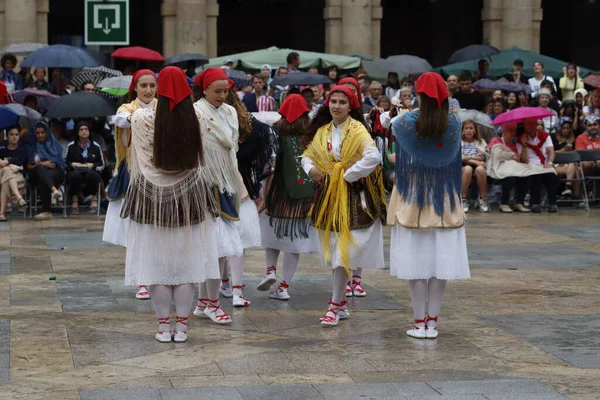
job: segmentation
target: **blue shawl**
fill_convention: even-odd
[[[29,136],[29,163],[35,163],[35,155],[38,154],[41,161],[50,161],[55,164],[59,168],[65,170],[65,162],[62,156],[63,152],[62,147],[52,133],[48,125],[42,122],[38,122],[31,130]],[[46,131],[46,139],[43,143],[37,142],[35,135],[35,128],[42,126]]]
[[[460,195],[461,189],[462,166],[461,147],[461,122],[456,114],[450,112],[448,128],[442,137],[421,138],[416,131],[416,122],[420,112],[416,110],[400,117],[395,120],[392,127],[396,144],[396,187],[398,192],[407,203],[416,203],[420,210],[429,205],[433,205],[436,214],[443,215],[445,211],[444,201],[445,195],[449,195],[451,211],[456,207],[455,196]]]

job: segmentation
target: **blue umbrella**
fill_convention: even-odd
[[[232,80],[237,88],[241,88],[248,85],[251,85],[252,81],[250,80],[245,72],[239,70],[231,69],[226,69],[227,76]]]
[[[16,125],[19,119],[19,115],[11,109],[7,107],[0,105],[0,129],[4,129],[12,125]]]
[[[42,115],[37,111],[21,104],[12,103],[12,104],[1,105],[0,107],[3,109],[9,109],[14,112],[19,116],[18,121],[18,125],[22,128],[26,128],[28,129],[34,126],[35,124],[43,119]]]
[[[270,85],[271,87],[282,86],[313,86],[321,84],[331,84],[332,82],[328,77],[324,75],[316,74],[305,72],[298,72],[296,73],[288,74],[275,77],[272,81]]]
[[[41,48],[33,52],[21,63],[21,67],[33,67],[58,68],[72,68],[95,67],[101,64],[96,60],[86,51],[82,48],[65,45],[52,45]]]

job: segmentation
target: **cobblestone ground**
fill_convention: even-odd
[[[301,257],[299,270],[290,290],[291,301],[268,300],[267,293],[254,290],[265,269],[262,249],[248,251],[245,295],[253,302],[251,308],[232,310],[230,301],[222,301],[226,310],[232,311],[234,324],[220,327],[205,320],[191,319],[188,343],[163,345],[152,338],[157,327],[150,302],[135,300],[133,288],[123,287],[124,250],[101,242],[102,219],[81,217],[41,222],[19,219],[0,224],[0,399],[230,399],[600,399],[600,211],[570,211],[551,215],[511,215],[470,213],[467,232],[472,273],[471,280],[450,283],[440,319],[440,337],[436,340],[413,340],[404,334],[412,319],[407,283],[390,277],[387,270],[365,272],[363,279],[368,297],[350,301],[351,317],[335,328],[321,328],[318,317],[324,313],[331,288],[330,271],[320,267],[317,256]]]

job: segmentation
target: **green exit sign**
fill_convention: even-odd
[[[129,0],[85,0],[85,45],[129,45]]]

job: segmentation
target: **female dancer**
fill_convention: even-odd
[[[311,123],[311,130],[307,140],[313,139],[302,156],[302,167],[309,176],[320,184],[316,196],[316,201],[311,210],[310,216],[321,237],[322,245],[321,253],[325,261],[331,264],[333,271],[333,294],[329,304],[329,309],[320,322],[325,325],[337,325],[340,318],[347,318],[349,314],[344,298],[347,279],[350,274],[350,269],[367,265],[373,268],[383,268],[383,240],[381,219],[385,214],[385,193],[382,176],[381,157],[363,121],[359,101],[350,88],[341,84],[332,88],[327,99]]]
[[[132,115],[131,167],[131,180],[122,208],[121,217],[131,219],[127,228],[127,244],[125,284],[147,284],[152,295],[152,301],[158,320],[159,328],[155,338],[161,342],[183,342],[187,340],[188,317],[193,301],[195,283],[219,277],[217,259],[214,215],[216,208],[208,202],[210,189],[204,178],[203,149],[199,123],[194,113],[191,92],[183,70],[176,67],[165,67],[159,75],[159,96],[156,109],[140,109]],[[175,331],[170,330],[170,307],[172,299],[175,303],[176,319]]]
[[[103,241],[126,247],[126,222],[120,218],[121,209],[129,182],[129,145],[131,141],[130,132],[132,115],[138,109],[156,109],[156,101],[157,80],[153,71],[146,69],[136,71],[129,87],[126,103],[118,108],[115,123],[115,139],[116,161],[113,177],[107,189],[107,197],[110,202],[107,210],[103,235]],[[140,284],[137,289],[136,299],[150,299],[150,294],[146,285]]]
[[[306,219],[314,197],[313,183],[302,169],[299,157],[304,149],[303,141],[308,133],[310,125],[309,108],[301,95],[293,94],[286,97],[279,111],[283,118],[276,123],[282,152],[278,158],[274,175],[266,186],[266,211],[260,218],[262,245],[265,249],[267,268],[267,277],[258,285],[258,290],[267,290],[275,281],[277,260],[281,251],[285,252],[283,260],[283,279],[276,290],[271,292],[269,298],[286,300],[290,298],[288,289],[298,265],[300,254],[318,252],[318,236]]]
[[[200,124],[206,165],[203,171],[212,187],[220,216],[216,223],[218,263],[222,272],[227,257],[243,255],[243,244],[240,235],[240,208],[243,198],[247,197],[237,166],[236,154],[238,142],[238,118],[235,109],[226,103],[227,96],[233,83],[221,68],[209,68],[198,75],[194,81],[196,93],[200,98],[194,105],[195,111]],[[216,323],[223,324],[232,322],[231,317],[220,307],[219,296],[220,279],[209,279],[199,285],[199,299],[194,315],[201,317],[209,317]],[[249,303],[241,294],[240,288],[239,302]],[[248,206],[252,207],[253,203],[246,201]]]
[[[470,277],[464,224],[465,215],[461,203],[461,124],[456,114],[449,112],[448,92],[446,84],[440,75],[433,73],[424,73],[417,81],[420,109],[403,115],[392,124],[396,143],[396,180],[390,203],[387,223],[393,226],[390,246],[391,258],[391,274],[403,279],[408,279],[416,325],[407,331],[407,335],[417,338],[437,338],[437,323],[447,279],[462,279]],[[428,315],[425,309],[428,299]]]

